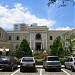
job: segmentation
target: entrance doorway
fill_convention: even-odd
[[[41,50],[41,43],[36,43],[36,50]]]

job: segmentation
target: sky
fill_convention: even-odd
[[[72,2],[67,2],[66,5],[68,6],[64,7],[60,7],[61,3],[61,1],[60,0],[58,1],[54,4],[49,6],[49,7],[47,6],[48,0],[0,0],[0,27],[1,27],[5,30],[13,30],[13,25],[16,24],[21,23],[25,23],[29,25],[29,26],[33,23],[37,23],[39,27],[40,26],[47,26],[51,31],[51,29],[54,30],[67,30],[74,29],[75,27],[75,6],[73,6]]]

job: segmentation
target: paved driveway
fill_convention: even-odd
[[[55,70],[50,70],[46,72],[45,70],[41,68],[37,68],[36,72],[30,71],[29,70],[25,72],[20,72],[20,69],[19,68],[13,71],[14,72],[4,71],[0,70],[0,75],[75,75],[75,72],[70,72],[72,71],[64,68],[62,68],[61,72],[59,72]]]

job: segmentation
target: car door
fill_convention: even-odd
[[[71,57],[69,60],[68,66],[71,70],[71,67],[73,60]]]
[[[70,58],[67,58],[69,59],[65,62],[65,65],[68,69],[69,67],[69,62]]]

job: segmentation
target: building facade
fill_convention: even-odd
[[[1,27],[0,30],[0,48],[8,48],[10,53],[11,52],[14,50],[16,50],[17,46],[19,46],[23,39],[26,39],[28,42],[30,46],[30,47],[33,51],[37,51],[38,50],[39,51],[44,50],[42,51],[47,50],[49,50],[51,47],[53,42],[57,36],[62,36],[66,31],[67,33],[67,30],[61,31],[63,30],[50,30],[46,27],[48,26],[29,26],[27,31],[4,31]]]
[[[27,31],[27,24],[23,23],[19,24],[14,24],[14,31]]]

